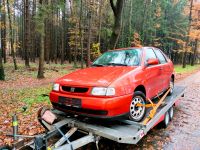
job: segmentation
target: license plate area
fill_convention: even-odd
[[[62,97],[60,95],[59,99],[59,103],[64,105],[72,107],[81,108],[82,104],[81,103],[81,99],[76,98]]]

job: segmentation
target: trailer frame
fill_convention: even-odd
[[[38,117],[40,122],[46,130],[47,132],[43,134],[36,135],[32,141],[28,143],[23,145],[23,147],[28,147],[37,150],[47,149],[49,150],[53,149],[54,150],[70,150],[79,148],[93,142],[95,143],[98,150],[98,146],[99,140],[103,138],[111,140],[119,143],[130,144],[136,144],[155,126],[159,123],[163,122],[165,117],[166,113],[169,113],[169,110],[174,108],[179,102],[180,98],[184,96],[184,92],[186,88],[182,86],[175,86],[173,94],[170,96],[166,97],[164,103],[159,108],[156,113],[154,117],[149,120],[145,126],[142,122],[136,122],[129,120],[124,120],[108,121],[101,123],[96,120],[90,118],[86,118],[80,117],[76,115],[71,116],[57,110],[51,110],[51,113],[55,115],[61,119],[54,124],[50,124],[45,121],[42,117]],[[60,134],[62,136],[54,143],[49,145],[48,140],[56,135]],[[78,132],[84,135],[74,140],[70,137]],[[14,138],[19,137],[27,137],[22,135],[17,135],[15,132]],[[149,113],[151,109],[150,107],[146,116],[147,118]]]

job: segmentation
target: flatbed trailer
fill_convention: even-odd
[[[39,150],[45,149],[52,150],[50,149],[57,150],[70,150],[79,148],[93,142],[97,144],[96,145],[98,150],[98,144],[99,140],[103,138],[111,140],[119,143],[132,144],[136,144],[155,126],[160,123],[167,127],[168,123],[164,121],[168,115],[170,121],[173,116],[173,111],[174,107],[178,105],[180,101],[180,97],[185,95],[184,94],[185,87],[179,86],[175,86],[173,94],[171,96],[167,96],[161,106],[157,110],[155,116],[148,121],[147,124],[142,123],[144,120],[140,122],[134,122],[130,120],[115,120],[115,121],[86,118],[81,116],[73,115],[68,115],[60,111],[56,110],[51,110],[51,113],[58,117],[58,121],[56,123],[50,124],[41,117],[44,113],[44,109],[41,115],[39,113],[39,120],[40,122],[46,130],[46,133],[34,136],[32,141],[22,146],[22,149],[26,148],[30,149]],[[150,113],[151,108],[148,108],[146,115],[144,118],[148,117],[149,111]],[[27,136],[18,135],[15,133],[14,137],[25,137]],[[49,139],[54,139],[53,142]],[[75,136],[73,135],[79,133]]]

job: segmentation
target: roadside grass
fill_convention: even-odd
[[[48,96],[51,90],[51,85],[47,85],[47,86],[38,87],[29,89],[23,89],[19,91],[18,99],[24,102],[27,106],[27,107],[31,107],[33,104],[38,103],[45,103],[50,104],[49,98]]]
[[[40,86],[40,87],[27,88],[16,90],[10,89],[12,90],[0,91],[0,93],[1,105],[5,105],[7,108],[0,110],[0,114],[4,112],[6,110],[8,111],[9,109],[9,114],[20,113],[28,114],[32,113],[32,109],[39,109],[39,107],[46,106],[50,106],[50,101],[48,96],[51,90],[51,84],[47,84],[49,85]]]
[[[175,72],[180,74],[185,73],[190,73],[196,70],[200,69],[200,64],[198,64],[194,66],[188,65],[187,64],[186,68],[182,68],[182,65],[175,65],[174,68],[175,68]]]

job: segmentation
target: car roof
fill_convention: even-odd
[[[130,47],[126,48],[121,48],[110,50],[107,51],[115,51],[126,50],[137,49],[141,49],[142,50],[143,49],[154,48],[156,47]]]

